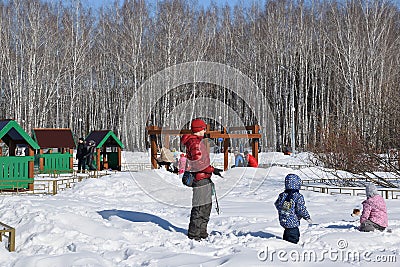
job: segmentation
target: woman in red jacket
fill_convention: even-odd
[[[206,129],[206,125],[204,121],[200,119],[194,119],[191,124],[191,129],[193,134],[183,136],[181,142],[186,146],[187,164],[187,171],[195,173],[195,179],[193,185],[193,190],[192,207],[188,232],[188,237],[191,239],[200,240],[208,237],[207,228],[212,206],[212,186],[211,177],[213,173],[219,175],[222,170],[215,168],[210,165],[210,160],[206,145],[202,142]]]
[[[258,167],[258,163],[255,157],[254,158],[251,154],[250,155],[248,151],[245,151],[244,154],[245,158],[247,162],[247,166],[249,167],[253,167],[257,168]]]

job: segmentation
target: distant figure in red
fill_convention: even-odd
[[[185,172],[187,159],[183,153],[180,156],[179,160],[178,161],[178,167],[179,171],[178,172],[179,174],[183,174]]]
[[[285,145],[283,149],[284,156],[285,155],[291,155],[292,153],[292,152],[289,146],[287,145]]]
[[[244,154],[245,159],[247,162],[247,166],[249,167],[253,167],[257,168],[258,167],[258,163],[255,157],[254,157],[247,151],[245,151]]]

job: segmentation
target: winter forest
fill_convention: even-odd
[[[84,135],[94,129],[111,129],[124,138],[123,121],[128,105],[138,88],[150,77],[161,70],[180,63],[198,61],[218,62],[236,68],[255,82],[274,115],[276,146],[267,147],[261,143],[262,149],[281,150],[283,145],[290,144],[291,118],[291,102],[295,104],[294,123],[296,131],[296,146],[300,151],[315,147],[327,136],[353,136],[380,152],[400,145],[400,8],[392,1],[357,0],[307,1],[271,0],[249,6],[219,6],[215,5],[205,8],[190,0],[166,0],[149,3],[143,0],[127,0],[96,11],[83,6],[79,0],[67,3],[32,0],[2,0],[0,4],[0,58],[0,77],[1,81],[0,106],[2,117],[16,119],[29,133],[33,127],[69,127],[78,135]],[[161,125],[169,110],[188,99],[205,95],[218,99],[240,114],[246,124],[256,123],[240,98],[213,84],[191,84],[165,94],[149,116],[151,125]],[[144,150],[147,136],[140,131],[134,143],[127,144],[128,150]],[[145,105],[153,105],[152,100],[159,97],[154,90],[138,99]],[[222,110],[218,115],[225,116],[227,111]],[[215,109],[211,104],[204,109]]]

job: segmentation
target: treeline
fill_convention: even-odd
[[[142,84],[150,77],[160,71],[176,64],[194,61],[207,61],[223,63],[239,70],[253,80],[262,92],[274,115],[276,135],[272,147],[262,142],[263,149],[281,149],[284,144],[290,145],[292,99],[295,110],[296,148],[305,149],[314,146],[333,132],[357,133],[365,142],[380,150],[400,146],[400,8],[389,1],[376,0],[312,1],[267,0],[263,5],[224,7],[213,5],[204,9],[193,1],[167,0],[151,4],[141,0],[129,1],[96,11],[84,7],[79,0],[66,4],[33,0],[0,1],[0,69],[1,91],[0,110],[5,118],[14,118],[28,131],[34,127],[71,127],[77,135],[83,135],[93,129],[112,129],[125,140],[123,122],[131,98]],[[224,89],[208,84],[183,85],[184,89],[165,92],[153,113],[149,115],[149,124],[161,125],[173,107],[188,99],[181,92],[192,96],[203,95],[206,91],[241,114],[244,124],[257,122],[241,101]],[[129,149],[144,150],[147,137],[144,131],[136,131],[137,136],[127,143]],[[150,93],[142,96],[144,104],[161,96]],[[227,125],[239,124],[237,119],[233,118]],[[146,125],[129,125],[143,130]],[[216,115],[225,116],[228,110]]]

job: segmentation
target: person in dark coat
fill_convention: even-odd
[[[182,144],[186,146],[187,166],[187,171],[193,172],[195,177],[193,185],[193,193],[191,214],[188,232],[188,237],[197,241],[208,237],[207,228],[212,206],[212,184],[211,177],[213,173],[221,176],[222,169],[213,168],[210,164],[210,160],[209,153],[206,146],[202,141],[206,130],[206,125],[204,121],[200,119],[196,119],[191,122],[191,129],[193,134],[184,135],[182,138]]]
[[[85,172],[86,166],[86,156],[87,148],[85,142],[83,138],[79,138],[78,142],[76,158],[78,161],[78,173]]]
[[[86,163],[88,166],[90,171],[91,170],[96,170],[96,168],[93,164],[95,151],[97,149],[95,148],[96,144],[94,140],[90,140],[88,143],[86,157],[87,161]]]

